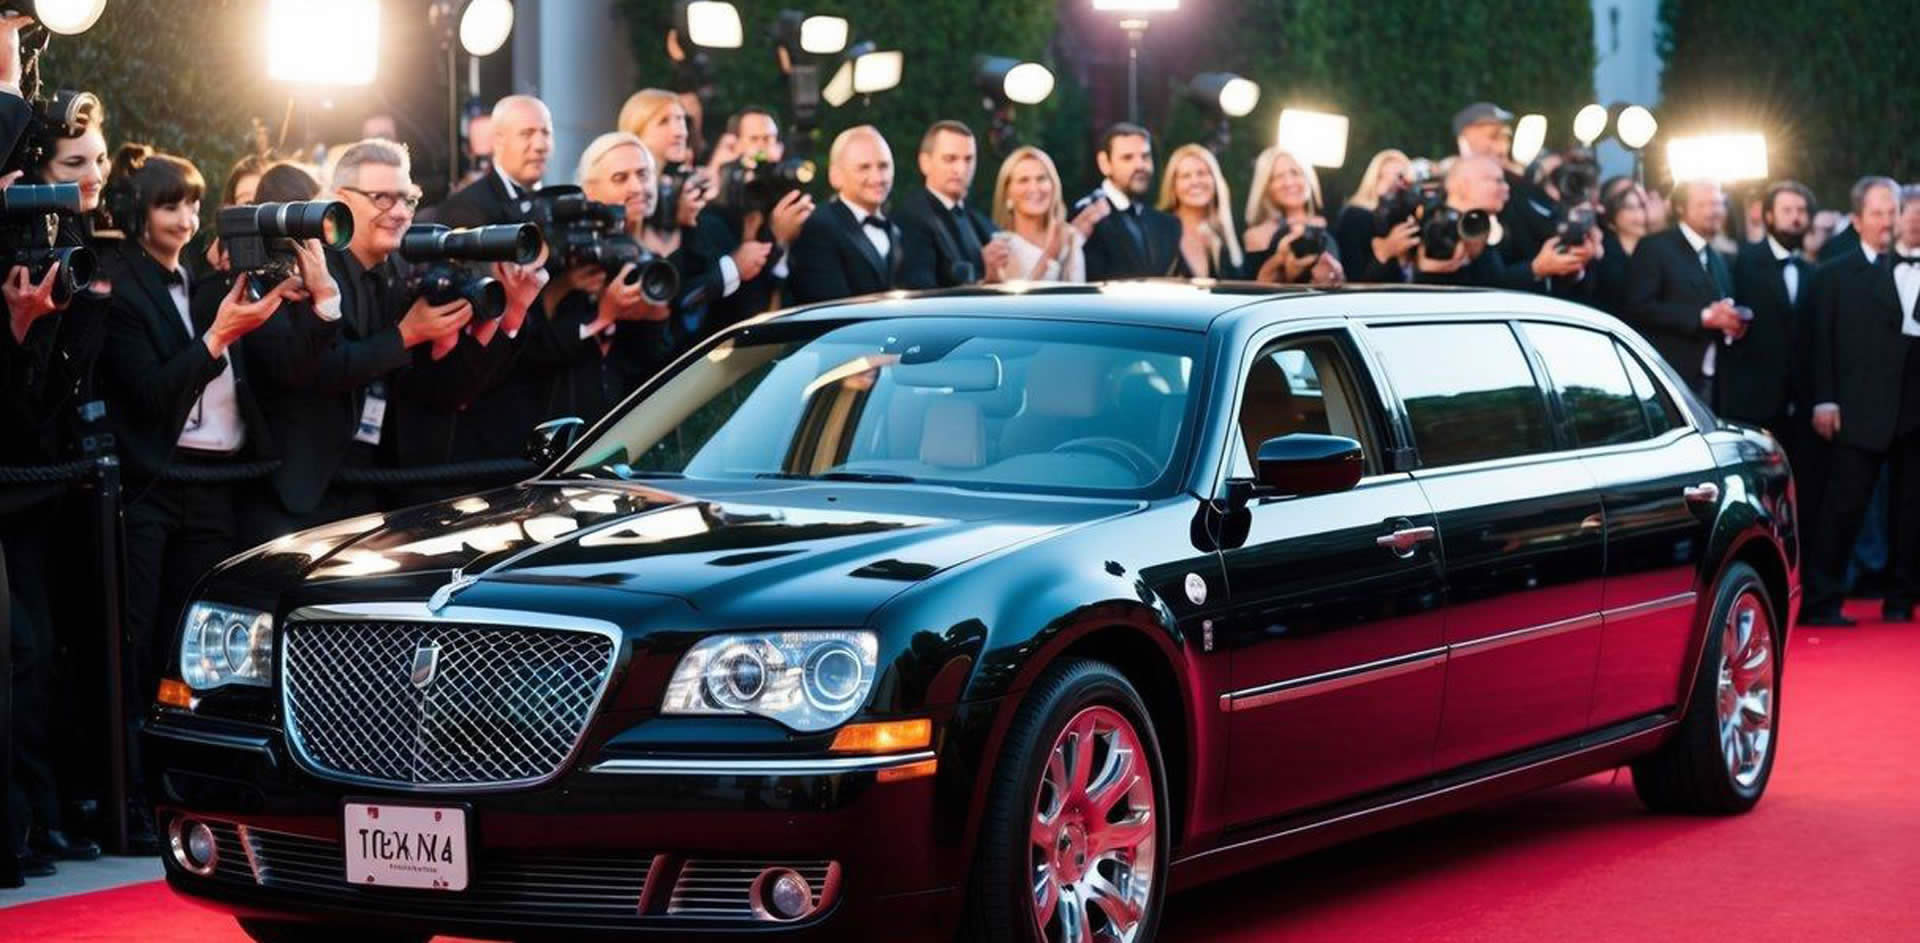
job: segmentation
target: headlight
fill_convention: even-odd
[[[801,733],[830,729],[852,718],[873,688],[878,644],[872,632],[794,631],[773,633],[717,635],[700,641],[681,659],[670,682],[662,709],[663,714],[756,715],[771,718]]]
[[[194,603],[187,612],[180,650],[180,669],[182,678],[191,688],[202,691],[230,684],[270,686],[272,678],[273,650],[273,620],[270,614],[251,609],[208,603]]]

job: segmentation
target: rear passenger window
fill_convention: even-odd
[[[1643,407],[1614,348],[1615,344],[1609,335],[1585,329],[1554,324],[1526,323],[1522,327],[1533,346],[1540,354],[1571,424],[1576,445],[1583,447],[1641,441],[1649,437],[1648,423]]]
[[[1672,429],[1683,426],[1684,422],[1677,406],[1663,389],[1652,380],[1644,365],[1634,353],[1615,342],[1615,347],[1618,357],[1628,373],[1632,388],[1639,400],[1652,436],[1658,436]]]
[[[1385,368],[1408,413],[1423,466],[1431,467],[1546,452],[1554,446],[1545,404],[1529,364],[1509,326],[1497,322],[1372,328],[1369,333],[1385,364]]]

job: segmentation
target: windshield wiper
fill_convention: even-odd
[[[758,479],[845,481],[873,483],[912,483],[916,481],[913,477],[891,473],[843,471],[828,471],[817,475],[783,472],[767,472],[756,474]]]

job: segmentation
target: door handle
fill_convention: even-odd
[[[1720,494],[1719,486],[1711,482],[1704,482],[1683,489],[1684,498],[1690,503],[1701,504],[1717,504]]]
[[[1437,532],[1434,526],[1418,526],[1398,529],[1391,533],[1376,538],[1376,545],[1388,549],[1403,557],[1411,556],[1419,544],[1435,539]]]

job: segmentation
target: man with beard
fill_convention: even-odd
[[[1091,204],[1103,200],[1112,209],[1093,229],[1085,248],[1086,274],[1089,281],[1167,275],[1172,269],[1183,229],[1174,216],[1147,206],[1154,170],[1151,135],[1144,127],[1120,122],[1103,133],[1095,161],[1103,177],[1100,188],[1076,203],[1069,214],[1077,219]]]

